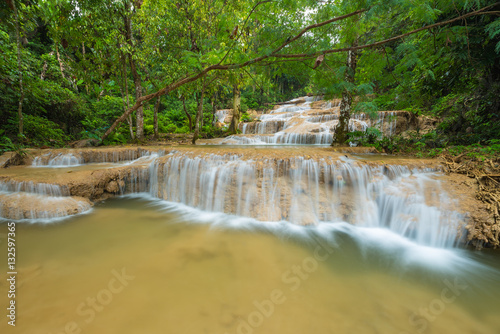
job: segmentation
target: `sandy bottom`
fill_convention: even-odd
[[[15,329],[8,326],[5,314],[1,314],[0,333],[105,333],[109,334],[148,333],[388,333],[467,333],[494,334],[500,332],[499,310],[500,277],[496,268],[500,268],[500,258],[497,253],[460,251],[470,260],[454,263],[455,256],[427,255],[428,260],[413,263],[406,251],[377,251],[377,244],[371,251],[359,246],[358,239],[341,233],[335,241],[315,239],[300,238],[292,233],[277,234],[254,229],[231,229],[196,223],[198,218],[162,210],[141,199],[115,199],[98,206],[89,214],[50,224],[17,224],[17,267],[18,271],[17,320]],[[0,258],[0,309],[6,314],[7,301],[6,290],[6,223],[0,223],[0,244],[4,254]],[[421,250],[411,254],[420,258]]]

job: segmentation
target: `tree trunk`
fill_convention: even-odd
[[[158,114],[160,106],[161,98],[161,96],[158,96],[155,104],[154,111],[154,139],[157,140],[159,136],[158,129]]]
[[[214,93],[211,103],[212,103],[212,126],[215,126],[216,122],[216,118],[217,104],[217,93]]]
[[[23,80],[23,75],[21,59],[21,40],[20,36],[19,17],[18,11],[16,6],[15,1],[11,1],[12,5],[14,9],[15,18],[16,22],[15,23],[16,36],[17,48],[17,59],[19,76],[20,98],[19,97],[18,111],[19,125],[18,123],[19,130],[19,134],[23,136],[23,129],[24,123],[22,110],[23,108],[24,93]]]
[[[130,107],[130,103],[128,85],[128,81],[126,63],[126,57],[124,54],[123,59],[123,64],[122,62],[124,77],[125,92],[127,107],[127,111]],[[128,115],[127,119],[129,126],[129,130],[131,137],[132,141],[135,138],[134,133],[133,127],[133,123],[132,114]]]
[[[138,101],[142,96],[142,92],[141,79],[137,71],[136,66],[131,54],[129,54],[129,60],[132,73],[134,81],[136,101]],[[144,136],[143,113],[143,109],[142,105],[136,110],[136,137],[138,140],[142,140]]]
[[[66,80],[64,73],[64,66],[62,61],[60,57],[60,53],[59,52],[57,42],[55,45],[56,55],[59,65],[61,74],[64,80],[65,78]]]
[[[181,98],[182,100],[184,113],[186,114],[188,120],[189,128],[190,133],[192,130],[192,121],[191,116],[187,110],[185,102],[185,98],[183,95]]]
[[[199,95],[198,104],[198,108],[195,121],[195,128],[192,141],[192,144],[195,145],[199,135],[200,127],[200,123],[203,113],[203,106],[204,92],[205,88],[203,84],[203,86],[201,92]]]
[[[339,123],[335,129],[335,133],[333,141],[331,146],[341,145],[345,145],[348,138],[349,126],[349,122],[351,115],[351,111],[353,91],[352,87],[346,87],[342,93],[342,97],[340,107],[340,112]],[[345,72],[345,81],[349,83],[353,87],[355,80],[355,74],[357,63],[357,51],[348,51],[347,62],[347,68]],[[352,45],[357,47],[357,42]]]
[[[142,96],[142,91],[141,78],[137,70],[136,64],[131,53],[129,53],[128,56],[132,74],[134,81],[136,101],[138,101]],[[143,112],[143,108],[142,104],[136,109],[136,137],[138,140],[142,140],[144,136]],[[132,35],[131,18],[129,16],[125,16],[124,20],[126,33],[126,39],[132,50],[134,50],[133,40]],[[127,8],[127,13],[128,13],[130,8]]]
[[[237,133],[240,118],[241,106],[241,93],[237,84],[236,83],[233,87],[233,116],[230,125],[229,130],[232,134]]]
[[[128,86],[127,70],[126,65],[126,55],[122,54],[120,58],[122,67],[122,84],[121,86],[122,96],[124,107],[124,112],[126,112],[130,107],[129,95]],[[131,139],[133,140],[134,138],[133,124],[131,115],[130,114],[127,118],[127,122],[129,126],[129,130]],[[123,92],[123,88],[124,86],[124,90]]]
[[[85,59],[86,51],[84,42],[82,42],[82,53],[83,61],[85,64]],[[89,87],[87,83],[85,83],[86,92],[88,95],[89,91]],[[87,78],[87,70],[85,65],[84,64],[85,68],[84,72],[85,78]]]

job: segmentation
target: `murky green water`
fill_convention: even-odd
[[[247,219],[199,212],[174,206],[160,206],[161,202],[130,198],[112,200],[98,206],[89,214],[50,224],[17,224],[17,262],[18,271],[16,328],[9,327],[4,314],[0,326],[0,333],[300,333],[499,333],[500,261],[498,253],[485,251],[478,253],[461,250],[441,250],[418,246],[390,232],[378,229],[356,228],[346,224],[325,224],[317,228],[304,228],[282,223],[263,225]],[[7,300],[6,291],[6,223],[0,224],[1,308],[6,315]]]

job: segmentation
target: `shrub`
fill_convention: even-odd
[[[253,120],[253,118],[249,115],[246,113],[244,113],[241,115],[240,122],[252,122]]]
[[[177,126],[174,124],[170,124],[164,127],[166,133],[175,133],[177,130]]]
[[[382,137],[382,133],[377,129],[372,127],[368,127],[365,131],[357,131],[349,132],[347,135],[349,139],[346,141],[349,143],[354,143],[358,145],[365,146],[372,146],[376,143],[378,139]]]
[[[144,134],[146,135],[150,135],[154,134],[154,125],[149,124],[145,124],[144,127]]]
[[[87,130],[98,136],[102,136],[105,132],[117,118],[121,116],[123,112],[123,103],[121,98],[117,97],[108,96],[104,96],[101,100],[97,101],[92,104],[92,111],[88,112],[85,118],[82,123]]]
[[[44,145],[53,146],[61,146],[70,139],[59,126],[55,123],[45,118],[39,116],[29,115],[24,115],[24,134],[27,140],[30,145],[40,146]]]
[[[189,133],[189,127],[187,125],[183,125],[185,126],[179,127],[177,128],[174,133],[178,133],[181,134],[185,133]]]

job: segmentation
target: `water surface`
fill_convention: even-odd
[[[267,223],[220,213],[208,213],[161,201],[135,197],[111,200],[97,206],[91,213],[50,224],[17,223],[18,253],[18,317],[16,329],[8,328],[5,318],[0,324],[0,332],[33,333],[67,333],[64,326],[76,326],[84,333],[387,333],[498,333],[500,329],[499,307],[500,283],[498,253],[440,249],[420,246],[385,229],[355,227],[345,223],[321,224],[317,227],[299,227],[285,222]],[[1,286],[5,288],[6,256],[1,256]],[[2,249],[5,248],[6,224],[2,223],[0,227]],[[7,297],[1,297],[0,308],[6,310]]]

